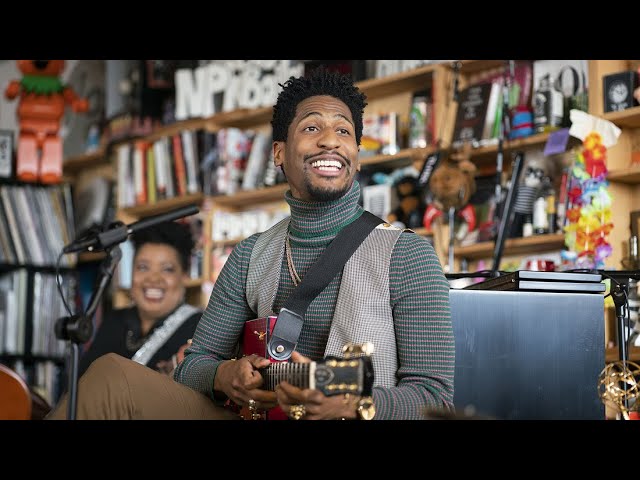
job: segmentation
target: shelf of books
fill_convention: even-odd
[[[549,234],[545,235],[534,235],[529,237],[506,239],[503,255],[518,255],[534,253],[544,251],[558,250],[563,248],[565,239],[564,234]],[[495,246],[495,242],[481,242],[472,245],[455,247],[454,254],[457,258],[478,259],[488,258],[492,256]]]
[[[163,137],[171,136],[182,131],[206,129],[211,131],[215,131],[221,128],[232,127],[242,129],[270,123],[273,111],[272,106],[249,109],[250,108],[241,108],[230,111],[220,112],[205,118],[198,118],[179,121],[172,124],[157,128],[149,135],[140,139],[149,142],[153,142]],[[356,84],[367,96],[368,101],[404,92],[422,90],[429,86],[434,72],[438,68],[437,64],[423,66],[403,72],[384,77],[365,80]],[[80,158],[69,161],[69,168],[74,169],[74,162],[81,166],[82,162]],[[136,139],[123,139],[113,143],[119,145]]]
[[[0,264],[33,266],[38,267],[54,267],[64,246],[71,242],[75,234],[73,206],[69,184],[62,184],[49,187],[30,185],[0,185]],[[75,254],[62,255],[60,266],[65,267],[73,267],[77,260]]]

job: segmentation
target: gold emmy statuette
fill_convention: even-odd
[[[637,381],[640,377],[640,366],[634,362],[626,361],[617,361],[609,364],[603,369],[599,376],[598,389],[599,396],[604,404],[613,408],[622,415],[625,420],[630,420],[630,412],[637,412],[639,407],[638,400],[640,396],[640,388]]]

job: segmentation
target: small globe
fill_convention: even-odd
[[[611,407],[623,415],[627,421],[629,418],[629,412],[639,409],[638,400],[640,396],[640,387],[637,380],[640,379],[640,366],[634,362],[626,361],[617,361],[609,364],[603,369],[599,376],[598,389],[598,393],[600,398],[604,404]]]

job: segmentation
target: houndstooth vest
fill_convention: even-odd
[[[397,384],[396,374],[398,363],[394,325],[390,303],[389,280],[389,269],[392,250],[402,230],[387,224],[381,224],[372,231],[350,258],[344,268],[332,323],[324,356],[332,355],[342,357],[342,347],[349,342],[357,343],[372,342],[374,346],[372,360],[374,368],[374,386],[392,387]],[[251,253],[246,286],[246,299],[258,318],[276,314],[272,310],[278,287],[284,254],[284,248],[289,222],[288,217],[260,235]]]

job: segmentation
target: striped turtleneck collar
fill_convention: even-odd
[[[358,218],[363,212],[363,208],[359,205],[360,191],[360,184],[355,180],[347,193],[338,199],[326,202],[307,202],[292,197],[290,190],[286,192],[285,199],[290,206],[291,218],[289,229],[292,240],[304,241],[331,241],[340,230]]]

